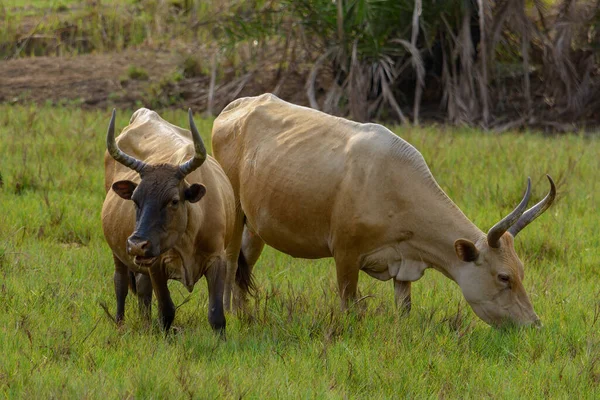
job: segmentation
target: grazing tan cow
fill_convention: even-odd
[[[251,269],[265,243],[294,257],[309,258],[333,257],[336,265],[338,285],[343,307],[356,296],[359,270],[381,280],[395,279],[396,303],[410,310],[410,284],[422,277],[425,268],[434,268],[457,283],[476,314],[488,324],[499,326],[506,322],[522,325],[540,323],[523,285],[523,265],[514,251],[513,240],[519,231],[548,208],[555,197],[555,186],[549,176],[551,189],[546,198],[525,212],[530,195],[530,181],[523,199],[516,209],[485,233],[478,229],[447,196],[438,185],[420,153],[412,146],[381,125],[357,123],[283,101],[270,93],[256,97],[238,99],[227,106],[214,122],[212,135],[214,155],[230,178],[240,210],[238,216],[246,225],[238,268]],[[226,304],[229,295],[227,283],[225,297]],[[235,243],[241,242],[237,231]]]
[[[157,299],[162,327],[167,331],[174,319],[175,309],[167,285],[167,279],[179,280],[191,292],[196,282],[203,276],[207,278],[209,297],[208,319],[214,330],[224,333],[226,323],[223,308],[223,294],[226,270],[235,270],[235,265],[227,267],[226,262],[237,263],[237,253],[227,259],[225,250],[234,233],[235,205],[232,188],[224,172],[215,160],[207,154],[189,110],[190,132],[166,122],[155,112],[141,108],[133,114],[129,124],[115,141],[114,134],[114,110],[108,129],[105,162],[105,188],[107,193],[102,212],[102,222],[105,238],[113,252],[115,267],[114,281],[117,303],[116,319],[119,323],[123,319],[130,272],[135,272],[137,276],[132,284],[139,298],[141,310],[149,317],[153,289]]]

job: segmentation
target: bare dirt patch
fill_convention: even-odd
[[[19,103],[72,103],[87,107],[105,107],[112,105],[123,107],[132,107],[143,100],[151,87],[176,70],[180,57],[169,52],[129,51],[120,53],[102,54],[92,54],[69,57],[53,57],[47,56],[17,59],[0,62],[0,102]],[[148,80],[129,79],[127,72],[131,65],[144,69],[148,75]]]
[[[155,108],[190,106],[199,111],[208,110],[211,93],[209,75],[185,77],[180,73],[186,54],[163,51],[141,50],[130,50],[119,53],[90,54],[66,57],[43,56],[17,59],[0,62],[0,102],[16,104],[55,104],[72,105],[88,108],[134,108],[142,105]],[[282,98],[306,106],[307,100],[304,88],[306,74],[295,71],[282,73],[275,68],[264,67],[250,72],[240,72],[228,67],[223,70],[223,76],[216,82],[212,92],[212,114],[217,113],[231,101],[238,97],[257,95],[266,92],[273,92]],[[137,80],[130,71],[132,66],[137,70],[142,69],[148,76]]]

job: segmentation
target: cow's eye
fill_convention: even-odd
[[[179,204],[179,200],[178,199],[174,199],[171,201],[171,205],[175,207],[176,206]]]
[[[510,282],[510,278],[509,275],[505,274],[499,274],[498,277],[499,280],[504,283],[508,283]]]

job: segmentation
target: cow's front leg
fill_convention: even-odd
[[[411,309],[411,282],[414,282],[420,279],[429,265],[421,260],[413,260],[407,259],[401,261],[395,274],[394,285],[396,306],[401,309],[401,310],[404,315],[408,315]]]
[[[211,264],[205,274],[208,290],[209,299],[208,310],[208,321],[215,332],[220,334],[221,338],[225,339],[226,323],[224,312],[223,303],[226,272],[227,265],[225,261],[219,258]]]
[[[358,277],[359,273],[358,262],[355,257],[336,257],[335,259],[338,287],[341,300],[341,304],[342,310],[345,310],[355,302],[357,293]]]
[[[136,286],[138,299],[138,304],[140,313],[145,320],[149,322],[151,319],[152,286],[151,280],[149,276],[141,273],[135,273]]]
[[[394,279],[394,283],[395,301],[396,305],[401,311],[402,315],[408,315],[411,309],[411,281],[400,281]]]
[[[113,254],[113,257],[115,266],[114,279],[113,277],[117,305],[116,308],[116,314],[115,318],[117,323],[119,324],[123,321],[124,317],[125,309],[125,303],[128,292],[129,284],[129,272],[127,267]]]
[[[154,265],[150,270],[150,278],[155,295],[157,299],[159,314],[159,318],[162,327],[167,333],[173,321],[175,314],[175,307],[170,295],[167,284],[167,277],[160,265]]]

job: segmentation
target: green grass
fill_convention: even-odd
[[[359,285],[367,310],[344,314],[339,311],[332,260],[306,261],[292,258],[267,248],[255,271],[260,293],[253,309],[253,322],[228,314],[228,341],[220,342],[212,333],[206,319],[207,295],[205,281],[199,282],[189,300],[176,311],[177,333],[165,338],[156,327],[146,328],[138,316],[136,300],[129,296],[124,327],[117,328],[99,305],[104,302],[114,312],[111,255],[101,233],[100,212],[103,196],[103,152],[109,111],[84,111],[73,108],[0,107],[0,112],[0,143],[2,187],[0,193],[0,391],[2,397],[39,398],[238,398],[382,398],[417,397],[473,398],[490,397],[513,398],[598,398],[600,394],[600,238],[598,234],[600,187],[598,183],[600,144],[599,140],[575,135],[548,137],[532,134],[491,135],[467,129],[409,128],[396,130],[422,152],[441,186],[474,222],[485,231],[519,201],[528,175],[532,177],[535,200],[547,192],[546,171],[558,181],[560,197],[553,207],[518,236],[516,248],[526,266],[525,285],[544,324],[543,329],[494,330],[478,320],[463,299],[458,287],[440,274],[430,270],[413,288],[413,312],[405,319],[394,311],[392,284],[379,282],[362,273]],[[185,110],[164,112],[165,119],[185,127]],[[170,283],[176,305],[188,298],[181,284]],[[196,123],[208,143],[212,121],[196,118]],[[132,112],[119,110],[116,126],[124,127]]]
[[[206,43],[212,36],[210,28],[204,27],[206,21],[214,19],[216,10],[223,4],[219,1],[181,0],[160,1],[156,0],[41,0],[36,1],[8,0],[0,4],[0,58],[10,58],[45,55],[59,56],[120,51],[129,48],[139,46],[158,48],[162,46],[173,47],[175,43]],[[202,20],[202,24],[193,25]]]
[[[134,66],[135,65],[130,65],[127,70],[127,74],[128,78],[135,80],[148,80],[149,76],[147,71],[142,67]]]

